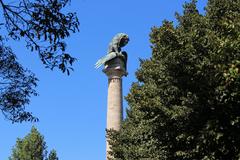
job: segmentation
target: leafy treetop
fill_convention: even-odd
[[[206,15],[200,14],[196,6],[196,0],[192,1],[184,5],[183,15],[177,14],[178,25],[174,26],[172,22],[166,21],[159,27],[154,27],[150,35],[150,39],[152,44],[152,58],[145,60],[141,60],[141,65],[136,73],[137,81],[132,86],[130,92],[126,98],[129,105],[127,112],[127,117],[123,122],[121,130],[118,132],[112,130],[108,131],[108,136],[112,151],[110,153],[114,158],[123,160],[132,159],[139,160],[143,159],[162,160],[190,160],[194,159],[209,160],[223,160],[227,159],[236,160],[240,158],[240,149],[239,145],[240,141],[240,112],[239,108],[240,104],[240,25],[240,0],[209,0],[206,9]]]

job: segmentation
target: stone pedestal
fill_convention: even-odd
[[[120,129],[121,125],[122,118],[123,114],[122,109],[122,76],[126,76],[127,74],[126,70],[125,69],[124,61],[120,58],[115,58],[107,63],[103,71],[107,76],[108,78],[108,87],[107,114],[107,129],[113,129],[118,131]],[[108,153],[110,150],[108,142],[106,142],[106,145],[107,157],[109,156]]]

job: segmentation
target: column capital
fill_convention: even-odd
[[[118,58],[115,58],[106,63],[104,67],[103,72],[107,75],[109,79],[113,79],[117,78],[118,79],[122,78],[122,76],[127,76],[128,73],[127,73],[124,62],[121,58],[117,57]]]

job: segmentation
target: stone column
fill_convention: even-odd
[[[103,72],[107,75],[108,79],[108,87],[107,114],[107,129],[109,129],[120,130],[122,118],[123,117],[122,106],[122,77],[127,75],[127,73],[125,69],[123,60],[119,58],[115,58],[106,64],[104,69]],[[109,156],[108,153],[109,150],[110,152],[110,147],[106,139],[106,145],[107,157]]]

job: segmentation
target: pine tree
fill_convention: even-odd
[[[13,148],[11,157],[9,157],[9,160],[58,160],[57,155],[55,150],[52,150],[49,155],[49,159],[47,159],[47,148],[46,143],[44,140],[44,138],[40,133],[35,127],[32,127],[31,132],[22,139],[19,138],[17,139],[15,147]]]
[[[196,6],[196,0],[192,1],[184,5],[183,15],[176,14],[178,25],[174,27],[173,22],[164,21],[162,26],[153,28],[150,35],[152,46],[152,57],[147,60],[141,60],[141,64],[139,69],[136,73],[138,81],[132,85],[130,92],[126,98],[129,105],[127,112],[127,118],[125,119],[119,132],[113,131],[108,131],[108,135],[112,149],[111,153],[116,159],[127,160],[149,159],[154,160],[174,160],[179,159],[190,160],[194,159],[209,160],[236,160],[240,158],[240,79],[240,0],[209,0],[206,9],[206,15],[200,14]]]

